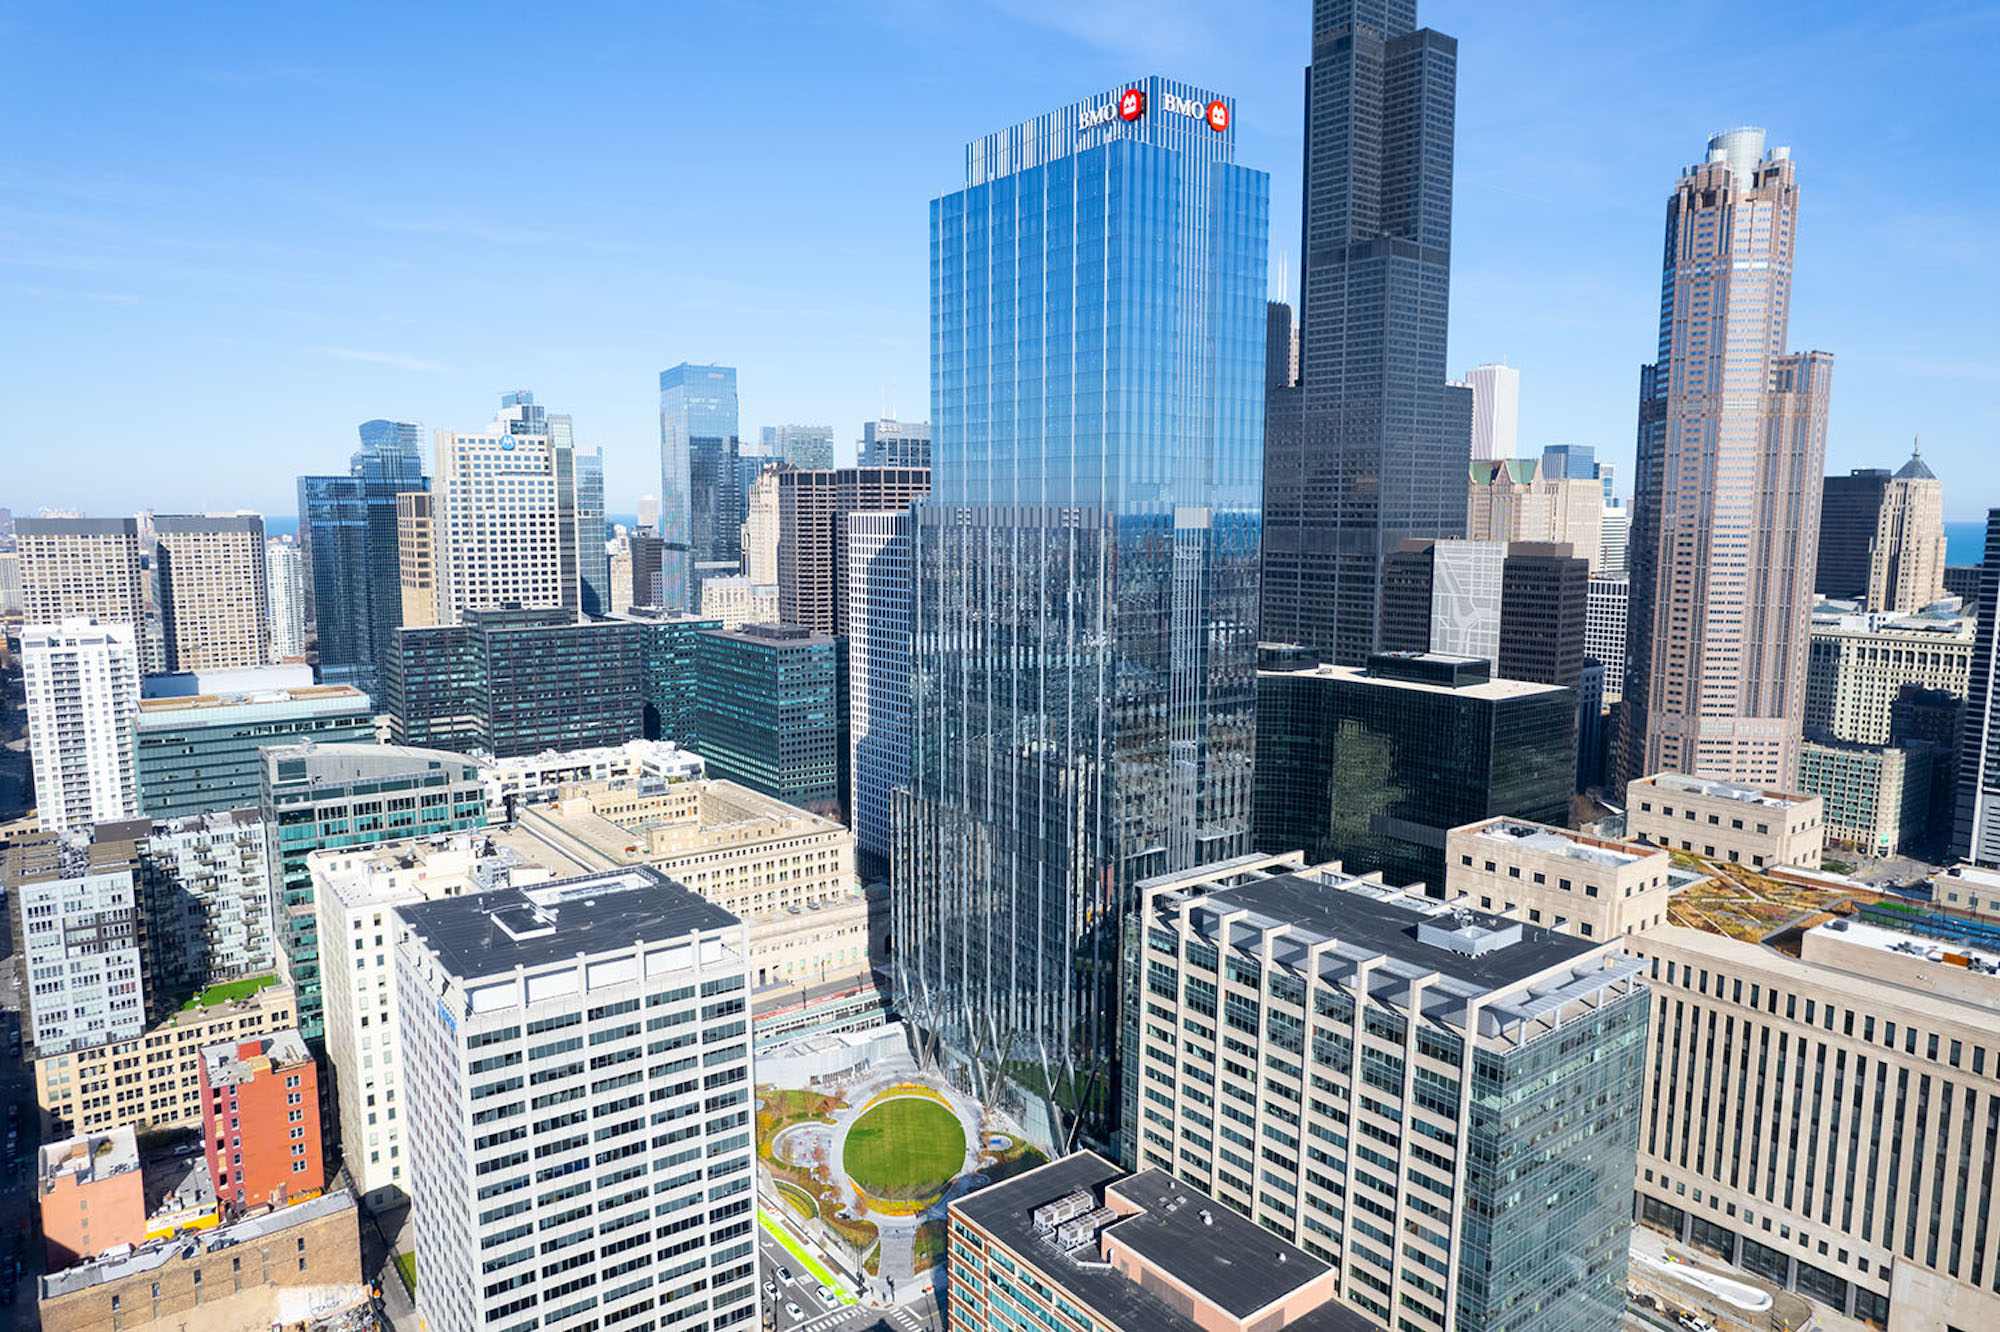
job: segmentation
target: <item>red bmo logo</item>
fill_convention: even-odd
[[[1229,109],[1223,101],[1217,100],[1209,103],[1206,108],[1206,120],[1211,129],[1219,132],[1227,130],[1229,123]]]
[[[1119,116],[1126,121],[1134,121],[1141,117],[1145,110],[1145,93],[1137,89],[1128,89],[1122,94],[1119,104]]]

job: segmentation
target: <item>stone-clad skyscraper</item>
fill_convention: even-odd
[[[1454,538],[1465,534],[1467,469],[1471,448],[1471,393],[1445,381],[1457,46],[1455,39],[1416,26],[1416,0],[1315,0],[1312,57],[1308,78],[1299,382],[1270,393],[1265,450],[1262,636],[1304,645],[1345,664],[1360,665],[1376,647],[1381,559],[1408,538]]]
[[[1038,1138],[1109,1139],[1115,1117],[1121,926],[1141,878],[1247,852],[1253,730],[1269,178],[1235,164],[1232,101],[1156,76],[1113,88],[968,145],[966,185],[931,204],[933,493],[914,513],[911,781],[897,835],[894,910],[900,1010],[972,1069],[983,1091],[1019,1107]]]
[[[1668,202],[1657,363],[1642,368],[1630,555],[1629,657],[1618,747],[1623,781],[1666,769],[1789,789],[1796,775],[1806,693],[1807,645],[1818,539],[1831,355],[1785,352],[1798,205],[1795,170],[1787,147],[1765,151],[1765,131],[1746,127],[1712,137],[1704,163],[1685,168]]]

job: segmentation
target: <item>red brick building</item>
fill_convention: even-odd
[[[204,1048],[201,1059],[204,1144],[218,1199],[244,1208],[289,1202],[321,1191],[325,1185],[316,1066],[298,1030],[286,1030],[262,1038]]]

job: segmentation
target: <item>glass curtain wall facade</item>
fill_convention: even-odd
[[[585,615],[600,616],[611,614],[613,606],[604,488],[603,458],[600,450],[578,451],[575,456],[575,478],[578,570],[580,607]]]
[[[306,561],[306,618],[315,631],[319,677],[324,684],[353,684],[373,694],[390,637],[403,622],[398,541],[397,495],[426,490],[420,424],[376,419],[358,426],[362,448],[351,456],[349,476],[305,476],[298,479],[299,542]]]
[[[1456,39],[1416,26],[1417,0],[1314,0],[1312,62],[1308,70],[1299,369],[1297,382],[1271,391],[1264,496],[1263,637],[1303,645],[1342,664],[1360,665],[1376,647],[1381,562],[1406,539],[1462,537],[1466,530],[1466,477],[1472,449],[1472,394],[1447,382],[1446,361],[1455,119]]]
[[[662,606],[675,611],[692,610],[694,563],[741,562],[740,527],[743,520],[743,480],[739,475],[738,403],[736,373],[734,367],[682,364],[660,373],[662,500],[658,531],[663,545]]]
[[[968,145],[966,187],[931,204],[933,489],[913,518],[912,781],[898,819],[894,893],[901,1008],[985,1094],[1018,1105],[1041,1138],[1108,1142],[1115,1130],[1119,923],[1140,877],[1238,854],[1249,847],[1260,500],[1268,176],[1234,164],[1233,101],[1153,76],[1111,89]]]

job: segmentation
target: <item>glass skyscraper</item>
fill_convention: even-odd
[[[587,615],[600,616],[612,613],[611,575],[605,512],[603,458],[600,450],[578,451],[575,457],[576,491],[577,550],[581,609]]]
[[[660,373],[662,504],[659,523],[664,565],[662,606],[675,610],[692,610],[693,564],[741,561],[740,528],[744,517],[743,481],[738,468],[738,401],[735,368],[682,363]]]
[[[323,683],[347,683],[374,692],[389,638],[402,623],[396,495],[425,489],[420,424],[375,419],[358,426],[362,448],[351,456],[348,476],[303,476],[298,479],[299,542],[306,560],[306,619],[316,627],[318,672]]]
[[[1315,0],[1307,103],[1303,273],[1298,382],[1271,391],[1266,449],[1262,609],[1264,638],[1303,645],[1343,664],[1359,666],[1376,647],[1381,561],[1407,538],[1453,538],[1466,534],[1467,469],[1472,449],[1472,392],[1445,382],[1457,47],[1455,39],[1416,26],[1416,0]]]
[[[984,1094],[1016,1105],[1041,1136],[1108,1141],[1115,1130],[1119,924],[1140,878],[1248,851],[1253,734],[1269,178],[1234,163],[1233,101],[1153,76],[1113,88],[968,145],[966,185],[931,204],[933,491],[914,511],[911,787],[900,797],[894,891],[900,1005]]]

